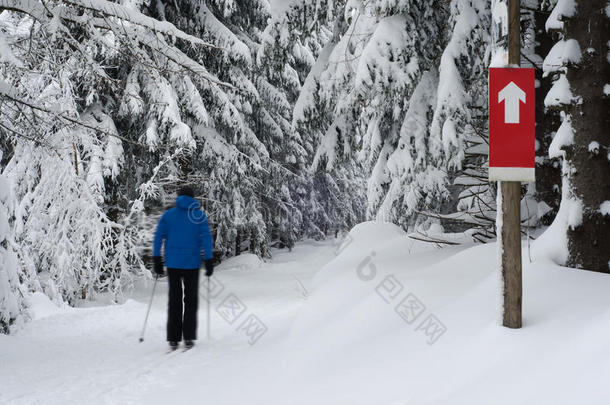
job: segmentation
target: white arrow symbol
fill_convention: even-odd
[[[526,102],[526,93],[512,81],[498,93],[498,103],[504,101],[505,107],[505,123],[513,124],[517,124],[520,122],[519,111],[519,101]]]

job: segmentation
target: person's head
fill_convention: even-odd
[[[178,191],[178,196],[184,195],[187,196],[194,198],[194,193],[193,189],[189,186],[182,186]]]

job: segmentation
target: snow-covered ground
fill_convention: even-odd
[[[276,251],[273,260],[265,264],[248,255],[225,261],[218,269],[216,278],[223,286],[213,290],[212,342],[205,343],[206,307],[202,298],[200,311],[199,344],[190,352],[166,354],[164,338],[166,282],[159,282],[145,343],[137,343],[152,283],[141,284],[123,305],[101,305],[84,308],[56,308],[42,296],[32,298],[35,319],[11,336],[0,336],[0,404],[158,404],[177,403],[243,404],[371,404],[375,405],[440,404],[609,404],[610,348],[607,343],[610,332],[610,276],[562,268],[546,260],[535,243],[532,249],[533,264],[524,250],[524,328],[512,331],[498,325],[499,292],[495,245],[474,246],[470,243],[442,249],[409,239],[400,229],[390,224],[367,223],[357,226],[341,245],[334,241],[300,243],[292,252]]]

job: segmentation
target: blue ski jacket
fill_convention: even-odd
[[[204,260],[212,259],[213,242],[207,218],[196,199],[185,195],[179,195],[176,201],[176,207],[167,210],[162,216],[155,232],[153,248],[153,256],[161,256],[161,248],[164,243],[165,264],[167,268],[190,269],[198,269],[201,265],[202,249],[204,254]]]

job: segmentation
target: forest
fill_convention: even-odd
[[[415,239],[448,246],[457,232],[482,245],[496,240],[497,183],[488,182],[488,67],[506,65],[507,33],[507,1],[497,0],[0,0],[0,332],[28,320],[28,297],[35,292],[72,306],[103,291],[119,301],[138,279],[150,276],[152,234],[161,213],[172,204],[178,188],[192,186],[211,224],[215,257],[221,261],[247,252],[268,259],[275,249],[292,249],[298,241],[336,238],[365,220],[396,224]],[[552,256],[557,264],[609,274],[610,270],[610,4],[607,0],[525,0],[521,2],[521,66],[536,68],[536,182],[521,185],[521,221],[524,237],[546,227],[556,240]]]

